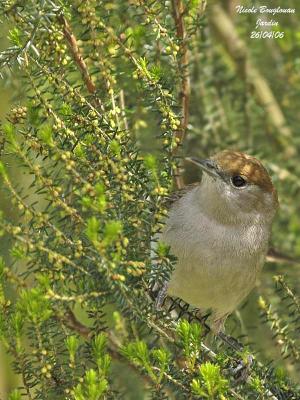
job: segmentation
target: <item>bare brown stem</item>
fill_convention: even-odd
[[[72,310],[68,309],[64,315],[60,315],[59,313],[56,313],[56,318],[61,322],[67,327],[72,330],[75,331],[81,336],[86,339],[89,339],[91,335],[91,329],[86,326],[77,320]]]
[[[181,0],[172,0],[173,17],[175,22],[177,36],[180,42],[180,50],[179,48],[180,55],[178,61],[178,66],[181,73],[181,85],[179,97],[182,113],[181,123],[178,130],[175,133],[175,137],[177,145],[174,149],[173,156],[177,154],[179,145],[180,147],[185,139],[189,118],[190,89],[190,80],[188,67],[189,61],[189,53],[187,43],[187,36],[184,19],[184,15],[185,11],[183,1]],[[178,188],[183,187],[183,180],[180,171],[180,164],[174,172],[175,174],[175,183]]]
[[[73,57],[75,62],[79,68],[82,74],[84,81],[89,92],[89,93],[94,94],[96,90],[95,84],[92,81],[88,71],[87,66],[82,56],[79,48],[77,42],[76,38],[72,31],[70,26],[66,19],[62,16],[60,20],[63,26],[63,32],[64,36],[67,41]]]
[[[88,70],[87,64],[85,62],[83,58],[75,36],[68,22],[64,16],[60,16],[59,19],[62,25],[63,34],[69,46],[72,56],[82,75],[83,80],[89,93],[94,95],[96,92],[96,87],[92,80]],[[98,97],[95,102],[98,107],[103,111],[103,105]]]

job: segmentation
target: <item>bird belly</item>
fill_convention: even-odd
[[[168,294],[182,299],[195,307],[202,309],[210,309],[221,315],[232,312],[238,305],[248,294],[255,285],[256,273],[252,265],[237,265],[231,261],[227,262],[224,259],[219,261],[219,265],[205,265],[202,260],[189,260],[188,263],[183,260],[179,260],[170,280],[168,288]]]
[[[170,245],[171,251],[177,258],[177,263],[169,281],[168,292],[171,296],[179,297],[188,303],[198,308],[213,310],[215,314],[222,315],[232,312],[254,287],[257,275],[263,264],[265,256],[266,240],[258,235],[258,231],[243,232],[239,234],[235,231],[232,236],[228,228],[223,236],[221,231],[215,236],[215,230],[209,226],[205,232],[199,232],[199,236],[190,236],[190,240],[183,240],[182,235],[186,237],[188,231],[181,231],[182,227],[178,230],[167,230],[163,236],[163,240]]]

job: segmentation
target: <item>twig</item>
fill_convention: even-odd
[[[181,146],[185,138],[189,119],[190,88],[190,80],[188,68],[189,60],[189,55],[187,43],[187,35],[183,16],[185,12],[183,2],[182,0],[172,0],[173,16],[175,23],[177,36],[180,41],[180,56],[178,60],[178,65],[181,72],[181,89],[179,95],[179,99],[181,104],[182,114],[181,123],[178,130],[175,133],[176,147],[174,145],[173,156],[177,155],[178,147]],[[183,187],[183,180],[180,171],[180,164],[174,172],[175,174],[175,181],[177,188]]]
[[[72,330],[75,331],[81,336],[86,339],[90,338],[92,333],[91,329],[84,325],[76,319],[75,315],[71,309],[68,309],[64,315],[60,315],[59,311],[55,314],[56,319],[63,323],[66,326]]]
[[[279,275],[274,277],[275,282],[279,284],[284,290],[287,296],[291,299],[299,314],[300,316],[300,301],[286,283],[283,276],[281,275]]]
[[[63,28],[63,34],[68,44],[74,60],[78,67],[81,73],[87,89],[90,94],[96,94],[96,87],[92,80],[90,75],[86,64],[82,56],[75,36],[68,22],[64,16],[60,14],[59,19],[61,23]],[[99,98],[97,98],[97,104],[103,111],[103,106]]]
[[[68,43],[73,57],[81,72],[87,88],[90,93],[93,94],[95,93],[96,89],[95,85],[92,81],[88,71],[87,66],[82,56],[79,48],[77,42],[76,38],[71,29],[70,26],[64,16],[61,16],[59,19],[63,26],[63,32],[64,36]]]
[[[290,336],[295,332],[291,332],[291,331],[282,319],[278,317],[276,311],[273,311],[272,306],[266,302],[262,296],[261,296],[259,300],[259,305],[262,312],[267,322],[268,322],[276,344],[280,347],[281,353],[283,356],[292,357],[297,363],[300,359],[300,350],[297,345],[296,341]]]
[[[119,94],[119,100],[121,112],[121,115],[123,119],[124,125],[125,130],[128,130],[128,122],[126,117],[125,108],[125,103],[124,90],[122,89]]]
[[[73,301],[81,302],[92,298],[94,298],[92,299],[104,297],[103,296],[108,294],[108,292],[91,292],[80,295],[66,296],[68,295],[60,295],[56,293],[51,289],[48,289],[47,293],[45,296],[45,298],[53,300],[57,300],[65,302],[75,302]]]
[[[298,265],[300,264],[300,260],[292,257],[288,255],[284,254],[280,252],[276,249],[274,248],[270,248],[268,251],[266,259],[267,262],[282,263],[286,263],[292,265]]]
[[[181,40],[180,47],[180,51],[179,66],[182,71],[181,82],[181,88],[180,97],[182,108],[183,113],[182,118],[181,129],[176,132],[176,136],[180,141],[181,144],[185,136],[189,118],[189,112],[190,90],[190,80],[188,71],[189,57],[187,43],[187,36],[185,28],[184,20],[183,16],[184,10],[183,2],[180,0],[172,0],[173,9],[173,13],[176,27],[177,37]]]

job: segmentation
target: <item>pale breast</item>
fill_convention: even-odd
[[[268,242],[267,232],[262,229],[260,225],[256,224],[243,228],[234,225],[230,226],[219,225],[200,214],[196,215],[190,211],[176,209],[176,219],[171,211],[161,240],[169,244],[172,252],[178,259],[176,266],[169,283],[169,294],[180,298],[198,308],[212,309],[221,314],[232,312],[251,290],[255,284],[256,277],[263,264]]]

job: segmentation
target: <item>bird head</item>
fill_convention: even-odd
[[[216,215],[224,214],[223,217],[230,219],[252,218],[260,214],[268,220],[272,220],[278,207],[278,197],[269,174],[260,161],[253,157],[243,153],[235,151],[225,150],[206,160],[198,160],[194,158],[188,159],[193,163],[200,167],[204,172],[201,183],[202,191],[204,197],[200,200],[206,202],[207,209]]]

